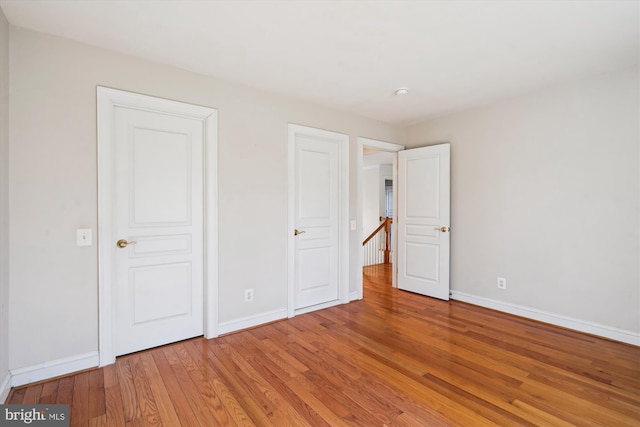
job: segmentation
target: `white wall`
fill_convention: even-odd
[[[393,180],[393,164],[380,164],[379,189],[379,217],[386,217],[386,195],[385,180]]]
[[[380,165],[378,165],[363,167],[362,181],[363,203],[363,237],[365,238],[377,228],[380,223],[379,219],[380,193]]]
[[[8,302],[9,294],[9,224],[8,218],[9,210],[8,200],[9,196],[8,176],[9,172],[9,24],[0,8],[0,403],[4,403],[4,398],[8,392],[9,364],[9,306]]]
[[[450,141],[452,153],[451,286],[454,291],[532,308],[636,334],[640,332],[639,135],[640,120],[638,70],[634,68],[558,86],[490,106],[427,121],[408,128],[408,147]],[[496,276],[507,278],[507,291],[496,288]]]
[[[381,163],[370,165],[373,163],[393,160],[393,153],[377,153],[365,156],[364,163],[369,165],[363,167],[362,180],[362,192],[363,204],[362,208],[363,214],[363,240],[376,230],[380,224],[380,217],[385,216],[385,179],[393,179],[393,165]],[[380,263],[384,262],[384,255],[382,251],[384,248],[384,238],[379,237],[368,243],[364,250],[364,254],[365,265]],[[381,250],[376,252],[370,252],[374,246]],[[376,157],[372,162],[371,157]],[[379,156],[379,154],[384,154],[384,156]]]
[[[10,367],[14,369],[98,350],[97,299],[97,247],[75,247],[76,228],[96,228],[96,84],[217,108],[219,113],[219,245],[220,321],[225,322],[287,308],[287,123],[302,124],[351,135],[351,218],[356,219],[356,137],[363,136],[389,141],[398,141],[404,133],[388,125],[258,91],[208,77],[19,28],[11,27],[11,150],[10,201],[12,250],[11,263],[11,303],[10,324]],[[361,255],[361,236],[351,232],[350,254],[352,263]],[[255,299],[252,304],[243,303],[243,288],[254,287]],[[352,267],[349,274],[353,285],[361,272]]]
[[[363,237],[367,237],[372,232],[380,225],[380,217],[385,215],[385,200],[384,178],[392,179],[393,173],[393,164],[394,153],[381,151],[376,152],[363,155],[362,195],[363,197]]]

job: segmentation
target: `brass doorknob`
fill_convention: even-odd
[[[442,232],[444,232],[442,233],[450,231],[450,228],[448,227],[443,226],[441,227],[437,227],[434,229]]]
[[[121,239],[117,241],[116,244],[119,248],[124,248],[131,244],[135,244],[137,242],[133,241],[128,242],[128,241],[124,239]]]
[[[306,232],[303,230],[301,231],[297,229],[294,230],[294,235],[296,236],[300,234],[304,234]]]

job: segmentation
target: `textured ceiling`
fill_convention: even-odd
[[[637,65],[639,60],[639,4],[638,0],[474,1],[163,1],[61,1],[0,0],[0,6],[11,24],[114,50],[383,121],[405,125],[448,112],[485,104],[564,81]],[[392,93],[400,86],[410,87],[410,93],[402,98]]]

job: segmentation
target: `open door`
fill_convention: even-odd
[[[399,289],[413,292],[445,300],[449,300],[450,198],[450,144],[442,144],[398,152],[397,186],[398,204],[396,213],[397,253],[397,283]]]

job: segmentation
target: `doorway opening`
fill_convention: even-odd
[[[397,157],[397,152],[405,148],[401,145],[363,138],[358,138],[358,166],[359,190],[358,194],[360,227],[358,227],[363,245],[360,260],[361,271],[366,274],[365,270],[380,269],[388,269],[388,273],[375,275],[378,277],[384,277],[389,286],[395,286],[395,246],[393,228],[393,216],[396,201],[395,176]],[[359,298],[363,298],[362,274],[359,274]]]
[[[365,174],[372,170],[374,175],[379,172],[380,166],[376,166],[369,169],[365,168],[365,155],[378,156],[380,151],[384,154],[393,153],[393,162],[391,180],[393,205],[392,212],[394,217],[395,232],[389,234],[392,287],[448,301],[450,294],[449,267],[450,227],[450,143],[444,143],[425,146],[405,150],[403,146],[359,138],[358,143],[359,212],[362,225],[359,230],[363,239],[366,225],[365,216]],[[362,280],[360,275],[360,300],[362,297]]]
[[[363,173],[363,266],[369,266],[381,264],[391,264],[391,237],[393,221],[393,153],[368,150],[370,152],[364,154]]]

